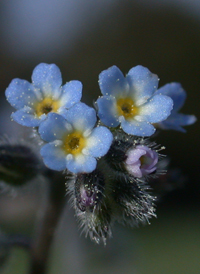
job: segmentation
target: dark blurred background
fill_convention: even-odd
[[[160,86],[172,81],[181,82],[188,95],[186,103],[181,112],[187,114],[194,114],[200,117],[200,2],[196,0],[142,0],[103,0],[99,1],[89,0],[59,0],[38,0],[34,1],[26,0],[0,1],[0,89],[1,93],[0,104],[0,132],[13,138],[17,136],[27,136],[24,128],[10,121],[10,114],[13,110],[6,101],[4,94],[6,88],[13,78],[25,79],[30,81],[32,71],[37,64],[43,62],[57,64],[61,70],[64,82],[75,79],[82,81],[84,87],[83,96],[83,101],[91,105],[100,93],[98,85],[98,73],[112,65],[117,65],[125,74],[134,66],[140,64],[149,68],[151,72],[158,74],[160,81]],[[171,273],[180,274],[195,274],[200,273],[200,220],[200,169],[199,122],[187,128],[187,134],[169,131],[163,131],[155,140],[166,147],[165,154],[169,155],[171,159],[170,168],[181,170],[185,183],[163,196],[157,206],[157,212],[158,218],[153,220],[151,226],[132,229],[116,225],[113,232],[113,238],[108,243],[106,248],[90,243],[89,239],[85,240],[83,235],[79,237],[78,227],[73,217],[73,210],[67,207],[60,224],[52,254],[50,273],[77,273],[84,274],[88,273],[167,274]],[[2,228],[19,232],[23,230],[26,234],[33,225],[33,221],[36,214],[35,204],[39,199],[37,193],[40,186],[36,185],[35,190],[25,189],[21,195],[17,192],[0,194],[0,221]],[[15,249],[12,253],[8,264],[2,273],[25,273],[28,261],[27,255],[23,251]]]

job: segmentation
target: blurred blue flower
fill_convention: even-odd
[[[169,83],[157,90],[156,94],[166,95],[170,97],[173,101],[174,104],[173,109],[170,116],[165,120],[157,124],[158,127],[162,129],[171,129],[183,132],[187,131],[181,126],[185,126],[193,124],[197,119],[194,115],[187,115],[179,113],[178,112],[184,104],[185,102],[186,97],[186,93],[185,91],[179,83]]]
[[[41,154],[46,165],[51,169],[60,171],[66,169],[74,173],[85,172],[92,172],[96,167],[97,162],[95,158],[103,156],[106,154],[110,147],[113,137],[110,131],[106,127],[100,126],[94,128],[97,119],[95,110],[93,108],[89,107],[83,103],[78,103],[68,110],[66,112],[64,116],[54,113],[50,113],[45,121],[40,124],[39,133],[41,135],[42,139],[49,143],[45,145],[41,148]]]
[[[169,116],[173,106],[173,101],[169,96],[154,94],[158,86],[158,79],[157,75],[153,74],[146,68],[142,66],[138,66],[134,67],[129,71],[127,76],[125,78],[120,70],[115,65],[103,71],[99,74],[99,85],[103,96],[97,99],[98,112],[98,116],[105,125],[111,127],[117,127],[120,123],[122,128],[126,133],[138,136],[151,136],[155,131],[155,127],[151,124],[160,122],[164,120]]]
[[[48,64],[42,63],[35,67],[32,76],[32,84],[25,80],[17,79],[13,79],[12,81],[6,90],[6,95],[8,102],[18,110],[12,114],[12,118],[17,122],[22,125],[30,127],[35,127],[39,126],[40,122],[44,120],[49,112],[53,112],[61,114],[65,111],[66,108],[71,108],[72,106],[80,101],[82,94],[82,86],[81,82],[75,80],[69,82],[62,86],[62,80],[61,73],[58,67],[54,64]]]

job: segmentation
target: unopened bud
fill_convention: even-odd
[[[96,207],[103,195],[104,187],[105,183],[103,174],[100,171],[96,170],[91,173],[81,173],[77,175],[77,178],[75,184],[75,190],[76,204],[78,208],[82,211],[87,211],[85,210],[93,211],[94,207]]]
[[[37,175],[38,172],[41,171],[42,167],[41,162],[37,155],[34,153],[32,148],[26,145],[19,144],[1,144],[0,147],[0,180],[4,181],[6,183],[17,186],[22,185]]]
[[[134,148],[131,148],[127,153],[127,157],[125,161],[125,167],[129,173],[133,175],[134,177],[141,178],[146,175],[148,175],[154,172],[157,168],[156,166],[158,162],[158,153],[152,149],[144,145],[138,145]]]

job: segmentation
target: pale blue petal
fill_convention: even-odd
[[[66,108],[62,107],[60,107],[57,111],[58,114],[63,116],[64,118],[66,116],[67,110]],[[53,112],[52,111],[52,113],[53,113]],[[49,114],[50,114],[50,113],[49,112]]]
[[[99,84],[101,91],[103,95],[111,95],[116,96],[120,94],[122,94],[128,90],[128,85],[126,80],[124,76],[118,67],[114,66],[112,66],[106,70],[102,71],[99,76]]]
[[[81,173],[79,172],[89,173],[93,171],[96,168],[97,162],[95,158],[91,156],[80,154],[80,155],[76,157],[70,158],[67,157],[67,169],[72,172],[75,173]]]
[[[62,150],[60,146],[55,143],[50,143],[45,145],[41,148],[40,153],[46,166],[53,170],[61,171],[65,169],[66,169],[66,156]]]
[[[24,126],[31,127],[38,127],[41,121],[40,119],[35,117],[33,109],[32,109],[29,107],[25,107],[19,110],[18,110],[11,115],[12,119],[18,123]]]
[[[138,66],[134,67],[129,71],[127,76],[127,80],[130,86],[130,95],[136,104],[138,106],[146,102],[153,94],[157,89],[158,85],[158,76],[152,73],[146,68],[142,66]]]
[[[82,132],[83,132],[86,130],[91,130],[94,126],[96,122],[97,118],[96,117],[96,113],[94,109],[90,107],[85,104],[80,102],[80,103],[75,104],[73,107],[66,111],[65,117],[70,124],[72,124],[73,128]]]
[[[63,84],[62,90],[62,94],[60,100],[61,98],[61,106],[67,108],[71,108],[72,106],[80,101],[82,96],[82,83],[79,81],[74,80],[69,82],[64,85]]]
[[[179,131],[183,132],[187,132],[186,131],[182,126],[185,126],[193,124],[198,119],[193,115],[186,115],[179,113],[181,114],[176,114],[172,115],[166,120],[158,124],[161,129],[170,129]]]
[[[54,113],[49,113],[46,119],[41,123],[39,128],[38,131],[42,139],[46,141],[47,142],[51,142],[55,140],[62,140],[63,136],[68,133],[67,132],[68,124],[64,117],[58,114]]]
[[[167,96],[163,95],[155,95],[145,104],[140,107],[139,110],[139,115],[143,117],[146,121],[152,123],[156,123],[165,120],[170,114],[173,107],[173,102],[171,98]]]
[[[28,81],[19,79],[13,79],[10,84],[6,90],[5,94],[8,101],[11,105],[17,109],[23,108],[24,106],[28,106],[32,107],[37,100],[36,96],[34,92],[32,84],[31,85]]]
[[[121,121],[121,126],[122,128],[126,133],[138,136],[142,136],[142,137],[146,136],[150,136],[155,132],[155,128],[149,123],[142,121],[144,122],[139,122],[134,120],[130,121],[125,120],[123,116],[122,118],[124,119]]]
[[[186,97],[186,93],[184,89],[182,88],[181,84],[177,83],[169,83],[160,88],[156,91],[156,94],[160,94],[169,96],[173,100],[174,104],[172,112],[173,113],[177,111],[184,105]]]
[[[42,63],[35,67],[34,71],[33,69],[32,79],[33,85],[37,88],[42,91],[42,93],[46,96],[53,96],[53,94],[58,92],[62,83],[62,80],[61,73],[58,67],[54,64],[48,64]]]
[[[107,153],[109,149],[113,139],[113,135],[112,134],[106,127],[100,126],[101,127],[96,127],[92,132],[90,136],[88,137],[87,142],[87,146],[85,150],[87,151],[87,153],[95,157],[99,157],[103,156]]]
[[[97,99],[98,113],[98,115],[103,124],[110,127],[117,127],[119,124],[119,116],[116,110],[116,99],[112,96],[104,96]]]

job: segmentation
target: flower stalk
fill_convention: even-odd
[[[51,176],[51,180],[49,184],[48,195],[48,199],[46,209],[44,215],[36,224],[35,236],[34,236],[30,251],[31,261],[29,274],[46,274],[48,270],[48,261],[51,249],[51,247],[54,237],[56,229],[62,213],[63,207],[65,204],[65,181],[64,176],[58,176],[58,173],[54,173],[50,171],[49,174],[49,179]]]

